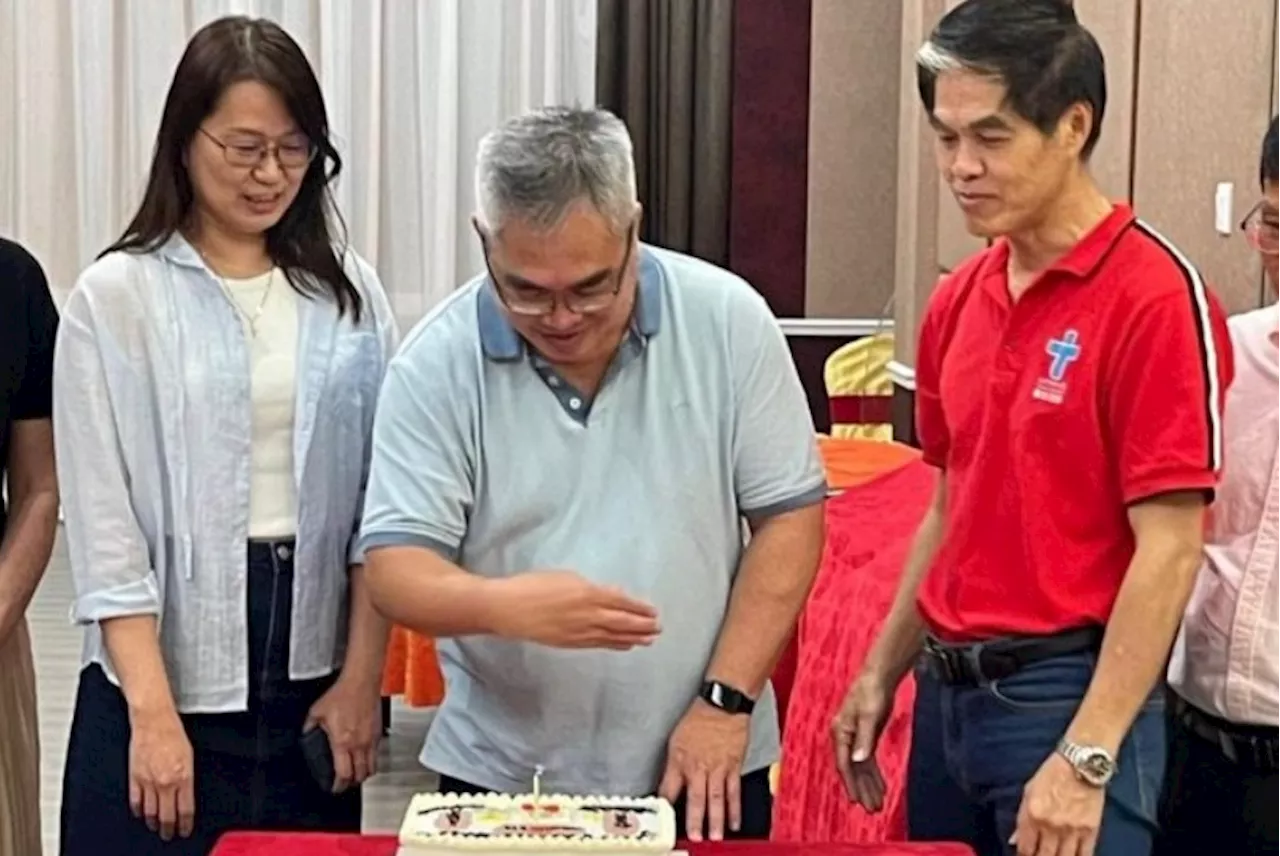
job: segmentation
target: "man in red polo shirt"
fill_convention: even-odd
[[[926,461],[940,469],[936,499],[919,529],[893,609],[832,727],[837,763],[851,798],[876,811],[884,794],[873,751],[899,682],[917,659],[917,697],[908,785],[908,825],[914,840],[965,840],[981,854],[1143,856],[1150,852],[1166,752],[1163,690],[1157,687],[1198,566],[1204,515],[1221,467],[1222,400],[1233,371],[1223,313],[1190,261],[1123,205],[1112,205],[1090,177],[1086,162],[1099,136],[1105,104],[1104,61],[1097,43],[1062,0],[968,0],[944,17],[917,56],[919,92],[937,136],[937,162],[973,233],[994,242],[943,280],[925,312],[917,362],[917,426]]]

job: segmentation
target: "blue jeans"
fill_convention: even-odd
[[[1055,749],[1081,701],[1094,672],[1096,654],[1083,652],[1036,663],[1005,679],[978,686],[948,686],[918,668],[916,700],[907,786],[909,839],[916,841],[953,840],[967,843],[981,856],[1009,856],[1016,851],[1007,843],[1013,833],[1024,787]],[[1119,751],[1116,776],[1109,783],[1096,856],[1148,856],[1152,847],[1167,750],[1163,690],[1158,688],[1142,709]]]

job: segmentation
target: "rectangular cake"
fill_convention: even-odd
[[[587,856],[640,856],[672,854],[675,843],[675,822],[673,808],[664,798],[576,797],[549,794],[516,796],[496,794],[470,795],[431,793],[415,795],[408,808],[400,833],[400,856],[517,856],[523,853],[560,854],[583,854]]]

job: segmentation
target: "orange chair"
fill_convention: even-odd
[[[437,707],[444,699],[445,683],[441,672],[433,639],[396,625],[392,630],[387,653],[382,684],[383,697],[402,696],[404,703],[411,707]]]

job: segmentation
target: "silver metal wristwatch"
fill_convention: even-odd
[[[1095,746],[1079,745],[1063,737],[1058,743],[1057,752],[1070,763],[1079,779],[1089,785],[1099,788],[1105,787],[1115,775],[1117,767],[1115,758],[1105,749]]]

